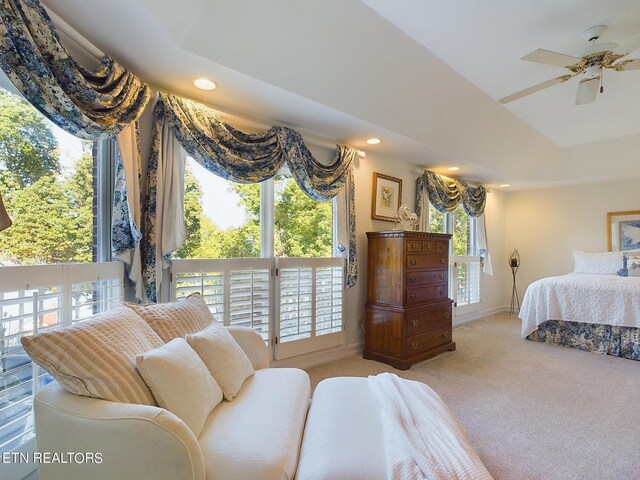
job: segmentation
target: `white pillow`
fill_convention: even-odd
[[[249,359],[230,333],[220,323],[214,323],[205,329],[199,332],[185,337],[190,346],[196,351],[224,393],[224,399],[231,401],[235,397],[246,379],[254,374],[254,369]]]
[[[574,273],[603,274],[616,275],[623,267],[623,252],[619,251],[612,252],[592,253],[573,250],[575,266]]]
[[[200,358],[183,338],[177,338],[157,348],[136,356],[136,364],[139,372],[156,399],[158,405],[172,412],[187,424],[197,438],[200,434],[208,416],[215,407],[222,401],[223,395],[221,389],[212,377]]]

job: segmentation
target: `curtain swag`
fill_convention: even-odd
[[[116,256],[127,263],[130,278],[137,284],[137,297],[142,296],[141,280],[149,300],[155,301],[163,267],[169,263],[171,254],[184,239],[181,235],[168,232],[183,223],[179,207],[166,205],[181,198],[179,183],[181,170],[171,163],[183,158],[183,149],[208,170],[228,180],[246,183],[260,182],[272,177],[286,164],[298,185],[309,197],[317,201],[327,201],[341,192],[346,194],[339,202],[345,213],[343,244],[338,248],[347,258],[347,288],[357,281],[353,163],[357,150],[338,145],[329,166],[318,162],[309,151],[300,134],[293,129],[277,126],[260,133],[244,133],[230,126],[212,110],[198,103],[160,92],[155,111],[144,212],[140,213],[139,185],[140,159],[137,121],[150,99],[150,88],[108,56],[104,56],[95,72],[82,67],[65,49],[47,13],[38,0],[0,0],[0,66],[22,95],[57,126],[78,137],[92,140],[117,136],[120,153],[117,160],[113,213],[112,248]],[[135,132],[125,130],[131,124]],[[3,217],[3,225],[9,222]]]
[[[139,117],[150,97],[150,89],[135,76],[106,55],[95,71],[87,70],[71,57],[60,41],[58,34],[43,6],[36,0],[0,0],[0,65],[8,77],[25,98],[55,124],[70,133],[84,139],[105,138],[116,134]]]
[[[421,231],[428,231],[428,203],[432,204],[436,210],[442,213],[453,212],[461,202],[465,211],[470,217],[478,218],[478,234],[477,238],[479,255],[481,259],[483,271],[492,276],[492,266],[488,243],[484,213],[486,202],[486,188],[481,185],[472,184],[462,180],[444,177],[430,171],[426,171],[417,178],[416,191],[416,211],[420,224]]]
[[[429,201],[439,212],[444,213],[450,212],[456,209],[461,202],[464,209],[467,214],[472,217],[478,217],[483,214],[486,202],[486,189],[481,185],[472,184],[463,180],[447,178],[430,171],[425,171],[417,180],[417,190],[416,213],[420,218],[423,202],[420,201],[426,190]]]
[[[334,197],[343,187],[346,181],[346,173],[358,150],[337,146],[331,165],[324,165],[316,161],[306,146],[300,134],[291,128],[275,126],[264,132],[251,134],[242,132],[227,124],[216,112],[202,104],[167,94],[160,93],[160,101],[165,105],[165,114],[174,134],[188,154],[211,172],[228,180],[244,183],[254,183],[263,181],[274,176],[286,163],[299,186],[309,197],[317,201],[325,201]]]
[[[116,163],[114,193],[112,213],[112,249],[114,256],[118,257],[126,252],[135,248],[142,238],[139,222],[135,222],[135,214],[129,206],[135,204],[135,199],[129,199],[129,195],[134,194],[134,192],[129,192],[126,186],[127,180],[125,173],[125,167],[123,159],[124,155],[121,154],[116,156]],[[138,121],[134,123],[135,132],[135,140],[136,158],[134,159],[137,163],[134,181],[140,185],[141,167],[140,163],[141,155],[139,147],[140,143],[139,137],[140,135]]]
[[[305,194],[316,201],[324,201],[333,198],[347,186],[350,198],[346,212],[348,216],[349,245],[340,245],[339,250],[347,256],[347,287],[355,285],[357,275],[356,264],[355,209],[353,200],[355,187],[351,173],[357,150],[338,145],[330,165],[323,165],[314,158],[298,132],[290,128],[277,126],[260,133],[244,133],[227,124],[215,111],[201,104],[161,92],[154,113],[154,126],[148,165],[148,184],[145,214],[145,233],[143,237],[143,275],[145,279],[147,297],[155,302],[158,287],[157,280],[159,273],[158,257],[163,261],[170,262],[170,252],[163,252],[160,257],[157,251],[160,226],[157,219],[159,215],[157,194],[158,176],[163,174],[158,167],[158,160],[163,142],[162,134],[165,121],[180,144],[190,156],[212,173],[228,180],[244,183],[257,183],[272,177],[286,164],[296,182]]]
[[[141,239],[140,224],[134,220],[139,217],[134,206],[139,204],[123,186],[125,182],[123,157],[139,166],[140,160],[137,120],[142,113],[150,98],[150,88],[108,56],[104,56],[96,70],[91,71],[83,67],[70,55],[62,44],[53,24],[45,10],[38,0],[0,0],[0,66],[17,89],[30,103],[55,124],[67,132],[80,138],[91,140],[114,137],[131,125],[135,130],[131,155],[138,157],[130,159],[124,153],[118,156],[116,171],[116,185],[113,210],[112,249],[117,257],[125,262],[131,278],[135,281],[140,278],[139,267],[126,260],[127,253],[135,251]],[[131,180],[139,183],[139,177]]]

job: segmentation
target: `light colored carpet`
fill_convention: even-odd
[[[321,379],[338,376],[366,376],[386,371],[396,372],[399,376],[427,383],[438,393],[457,416],[487,468],[496,479],[531,480],[574,479],[640,479],[640,362],[520,339],[520,321],[514,316],[499,314],[454,329],[454,337],[458,350],[413,366],[410,370],[403,372],[381,363],[353,357],[308,369],[314,387]]]

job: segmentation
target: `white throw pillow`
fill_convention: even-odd
[[[617,275],[618,271],[623,268],[623,252],[620,251],[612,252],[592,253],[573,250],[575,266],[574,273],[600,274]]]
[[[220,388],[213,378],[200,358],[183,338],[177,338],[157,348],[136,356],[136,362],[138,370],[157,401],[158,405],[170,411],[183,420],[197,437],[201,432],[208,415],[222,401],[223,395]]]
[[[214,323],[205,329],[197,333],[185,337],[190,346],[196,351],[224,393],[224,399],[232,401],[242,386],[245,380],[254,374],[254,369],[248,357],[229,332],[220,323]]]

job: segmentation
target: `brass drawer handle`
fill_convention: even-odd
[[[412,293],[410,296],[411,299],[416,299],[417,294],[416,293]]]
[[[410,259],[410,265],[416,265],[416,260],[412,259],[411,261]]]
[[[443,264],[447,263],[446,262],[446,260],[447,259],[444,258],[440,259],[440,263]]]
[[[447,321],[450,317],[450,314],[449,313],[445,313],[444,316],[444,317]]]
[[[440,291],[440,295],[445,295],[445,291],[441,289]]]
[[[411,324],[415,329],[418,325],[418,321],[417,319],[413,319],[412,321],[411,319]]]
[[[417,244],[413,243],[409,245],[411,246],[411,248],[415,249],[417,248]]]
[[[445,338],[449,337],[448,336],[448,332],[443,332],[442,336]]]
[[[410,346],[413,350],[417,350],[418,347],[418,343],[417,342],[413,342]]]
[[[439,277],[440,279],[444,279],[445,278],[445,274],[440,274]]]
[[[410,282],[416,282],[416,278],[415,276],[411,276],[410,278]]]

